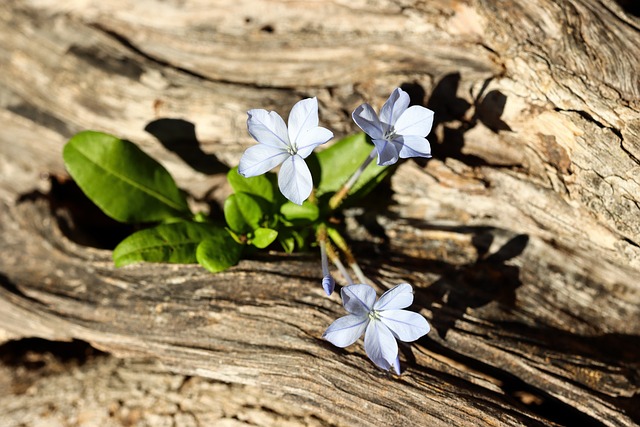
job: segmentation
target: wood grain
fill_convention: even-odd
[[[640,21],[611,0],[371,2],[321,1],[87,1],[8,0],[0,9],[0,342],[35,336],[54,341],[81,340],[122,360],[107,357],[85,367],[87,388],[96,369],[124,374],[123,395],[134,396],[132,381],[153,390],[159,382],[192,380],[221,391],[216,408],[256,396],[256,425],[593,425],[625,426],[638,424],[640,320]],[[356,130],[349,113],[363,101],[378,107],[398,85],[436,113],[431,161],[405,161],[373,200],[346,212],[345,225],[360,263],[380,291],[407,280],[417,289],[414,309],[429,318],[434,331],[413,345],[401,347],[402,376],[387,375],[369,362],[360,343],[341,351],[320,339],[325,327],[344,313],[337,295],[326,299],[319,284],[320,268],[316,253],[288,256],[277,252],[244,261],[227,272],[213,276],[196,266],[138,265],[115,270],[108,250],[96,248],[102,236],[123,232],[115,225],[96,218],[67,183],[60,153],[66,138],[83,129],[105,130],[136,142],[170,170],[195,204],[215,213],[228,191],[223,174],[252,142],[244,125],[249,108],[277,109],[283,115],[301,97],[318,96],[322,123],[340,136]],[[181,402],[171,417],[180,426],[211,422],[203,409],[177,422],[204,395],[176,392]],[[34,419],[23,400],[0,400],[10,425]],[[164,409],[148,404],[134,422],[151,426]],[[62,375],[39,382],[44,391],[70,380]],[[41,402],[69,402],[70,392],[46,396]],[[104,418],[115,425],[126,423],[116,411]],[[96,382],[95,387],[107,391],[119,384]],[[92,406],[102,403],[92,391],[86,397]]]

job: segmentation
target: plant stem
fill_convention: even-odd
[[[333,261],[336,266],[347,282],[348,285],[353,285],[354,283],[348,272],[344,266],[341,262],[339,258],[336,257]]]
[[[354,272],[356,276],[360,283],[366,284],[371,283],[362,271],[345,239],[342,236],[336,229],[331,227],[327,227],[326,232],[330,240],[344,253],[346,260],[348,264]]]
[[[360,283],[365,284],[369,284],[370,282],[361,269],[358,264],[354,258],[353,263],[350,263],[350,267],[354,272]]]
[[[327,243],[326,226],[322,223],[317,230],[317,240],[320,247],[321,254],[321,258],[322,272],[324,278],[330,274],[328,266],[327,251],[326,247]]]
[[[362,164],[353,174],[343,186],[333,195],[329,201],[329,208],[333,210],[337,209],[346,197],[353,186],[364,171],[375,157],[377,152],[378,151],[374,148]]]

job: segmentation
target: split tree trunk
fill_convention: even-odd
[[[4,0],[0,14],[0,342],[35,337],[53,341],[82,340],[112,356],[91,356],[85,364],[52,362],[40,353],[10,354],[39,341],[12,342],[2,346],[5,393],[0,398],[2,425],[72,420],[83,425],[211,425],[215,422],[285,425],[630,425],[639,422],[640,268],[640,20],[611,0],[343,1],[103,1]],[[73,133],[86,129],[106,131],[136,142],[167,167],[197,204],[217,206],[228,192],[223,176],[252,142],[245,129],[246,109],[263,107],[284,113],[301,97],[318,96],[322,123],[340,136],[356,130],[349,113],[363,101],[379,106],[398,85],[436,113],[431,161],[404,161],[385,190],[365,208],[347,213],[350,238],[367,275],[383,290],[406,280],[416,287],[416,309],[435,327],[427,337],[401,350],[403,375],[387,375],[369,362],[360,343],[341,351],[320,339],[325,327],[344,313],[338,296],[324,297],[317,254],[289,256],[279,253],[244,262],[224,273],[213,275],[196,266],[145,265],[114,269],[109,250],[96,248],[119,236],[120,229],[96,219],[66,181],[60,150]],[[36,378],[24,374],[34,357],[45,366],[63,366]]]

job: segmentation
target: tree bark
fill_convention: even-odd
[[[640,19],[611,0],[582,0],[303,2],[242,0],[204,2],[6,0],[0,7],[0,333],[7,392],[0,404],[7,426],[83,419],[79,406],[107,425],[207,425],[222,421],[266,425],[634,425],[639,422],[640,274]],[[84,128],[109,132],[135,142],[166,166],[197,207],[216,213],[229,190],[223,176],[252,142],[245,125],[247,109],[264,107],[284,114],[301,97],[318,96],[322,124],[339,136],[356,131],[349,113],[363,101],[378,107],[398,85],[437,114],[431,140],[434,159],[402,162],[389,183],[365,205],[346,212],[346,227],[359,262],[380,291],[405,281],[416,288],[414,309],[428,318],[434,329],[427,337],[401,348],[402,376],[381,372],[367,358],[361,343],[339,350],[320,338],[328,325],[344,313],[339,296],[324,297],[317,254],[287,255],[275,252],[246,261],[215,276],[196,266],[144,264],[115,269],[108,248],[126,229],[97,216],[70,184],[60,156],[63,143]],[[28,360],[8,361],[20,339],[28,348],[31,336],[56,341],[79,340],[107,353],[32,380],[36,387],[20,387]],[[138,403],[140,389],[154,397]],[[121,382],[96,380],[105,376],[122,378]]]

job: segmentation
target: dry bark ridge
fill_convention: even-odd
[[[0,398],[3,425],[57,421],[62,413],[77,423],[161,425],[259,424],[264,425],[587,425],[629,426],[638,423],[640,321],[640,20],[610,0],[371,2],[202,1],[164,2],[8,0],[0,8],[0,342],[35,336],[54,341],[82,340],[110,354],[33,379],[33,387],[22,387],[20,363],[3,362],[8,398]],[[196,266],[141,265],[115,270],[108,250],[82,245],[112,225],[100,224],[65,191],[61,149],[66,139],[81,129],[103,130],[133,140],[165,165],[195,200],[216,202],[225,196],[224,172],[252,142],[245,129],[245,110],[258,107],[286,112],[300,97],[318,96],[322,123],[340,135],[356,130],[348,115],[363,100],[379,106],[394,87],[402,85],[415,101],[436,110],[432,161],[403,163],[392,178],[387,203],[350,211],[346,222],[360,262],[381,290],[406,280],[416,287],[416,309],[431,321],[435,330],[412,346],[402,347],[403,376],[390,376],[371,365],[359,344],[340,351],[320,339],[323,331],[343,311],[338,297],[323,297],[317,256],[272,256],[245,262],[223,274],[211,275]],[[87,390],[81,397],[69,383]],[[210,413],[199,402],[212,401]],[[1,354],[14,352],[8,343]]]

